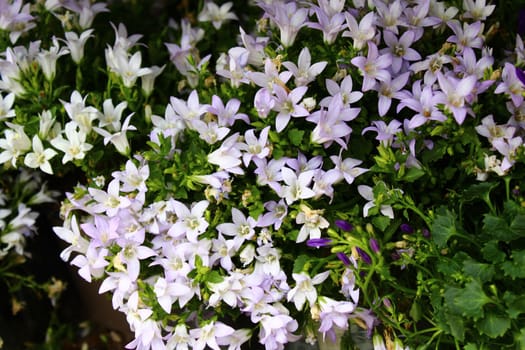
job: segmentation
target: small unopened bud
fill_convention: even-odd
[[[374,253],[378,254],[380,252],[380,248],[379,243],[375,238],[370,238],[369,243],[370,247]]]
[[[335,255],[345,264],[343,265],[349,266],[351,263],[350,259],[348,257],[345,253],[341,252],[339,252]]]
[[[359,247],[356,247],[356,250],[359,256],[363,261],[365,263],[369,265],[372,263],[372,260],[370,256],[363,250]]]
[[[316,248],[323,247],[327,246],[331,244],[332,240],[328,238],[312,238],[314,239],[309,239],[306,243],[307,246],[310,247]]]
[[[336,220],[335,223],[335,225],[344,231],[346,231],[348,232],[353,230],[353,225],[348,222],[349,221],[343,220]]]
[[[409,224],[404,223],[400,225],[400,230],[405,233],[411,234],[415,231],[414,230]]]

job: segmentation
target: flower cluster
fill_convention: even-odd
[[[334,338],[341,330],[348,331],[343,341],[351,344],[353,325],[364,330],[377,349],[428,346],[512,346],[525,343],[520,316],[525,308],[516,303],[525,275],[515,268],[525,257],[522,242],[525,214],[522,203],[525,72],[525,54],[521,34],[511,27],[499,28],[495,18],[515,15],[516,5],[497,7],[482,0],[444,1],[367,0],[260,1],[239,10],[232,1],[186,9],[190,15],[176,19],[158,16],[167,22],[152,33],[128,34],[127,24],[114,22],[122,2],[42,1],[26,5],[0,1],[6,14],[0,69],[1,164],[8,168],[36,169],[55,177],[78,176],[78,185],[67,193],[61,209],[64,224],[53,229],[68,245],[60,257],[77,267],[85,281],[101,280],[100,292],[111,292],[113,307],[123,312],[136,338],[127,347],[140,349],[239,348],[256,338],[268,350],[280,350],[303,337],[310,343]],[[39,40],[32,39],[35,27],[44,29]],[[498,35],[511,40],[499,42]]]

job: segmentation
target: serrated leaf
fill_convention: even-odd
[[[511,292],[506,291],[502,298],[505,303],[506,307],[506,312],[510,318],[515,319],[521,314],[525,313],[525,298],[521,295],[517,295]]]
[[[498,184],[489,182],[482,182],[482,183],[471,185],[467,189],[463,191],[462,200],[466,202],[467,201],[471,201],[477,199],[482,199],[486,197]]]
[[[495,274],[495,267],[490,264],[480,263],[474,260],[465,260],[463,263],[463,269],[465,274],[483,282],[487,282],[491,280]]]
[[[219,272],[215,270],[211,270],[210,272],[206,274],[206,281],[210,283],[214,283],[214,284],[222,282],[224,279],[224,277],[220,275],[220,273]]]
[[[465,317],[476,319],[482,318],[484,314],[483,306],[492,301],[485,293],[480,282],[476,280],[472,280],[466,284],[464,288],[456,288],[454,287],[445,292],[445,298],[452,298],[452,300],[448,300],[455,308],[458,313]]]
[[[483,232],[490,237],[496,240],[509,241],[519,238],[519,234],[517,234],[510,229],[507,222],[501,217],[490,214],[486,214],[483,220]]]
[[[479,349],[476,344],[472,343],[468,343],[463,349],[464,350],[477,350]]]
[[[506,254],[499,248],[499,244],[497,240],[492,240],[488,242],[481,248],[481,250],[484,259],[492,262],[493,263],[499,263],[504,261],[506,257]]]
[[[521,349],[525,348],[525,328],[523,328],[518,332],[514,333],[514,337],[516,345],[516,349]]]
[[[521,250],[519,251],[512,251],[511,256],[511,260],[504,261],[501,265],[505,275],[511,277],[512,279],[519,278],[525,278],[525,269],[523,268],[525,263],[525,250]]]
[[[450,334],[452,334],[454,338],[459,339],[457,340],[462,341],[464,340],[465,332],[464,319],[456,315],[451,314],[447,314],[447,323],[450,328]]]
[[[435,218],[431,226],[431,231],[432,237],[434,241],[439,248],[443,248],[451,237],[457,233],[456,222],[456,214],[445,207],[440,207],[436,212]]]
[[[525,215],[520,214],[515,216],[510,225],[510,228],[516,236],[520,237],[524,237],[525,235]]]
[[[510,318],[496,314],[492,312],[487,312],[484,318],[478,321],[477,324],[479,330],[491,338],[496,338],[502,336],[510,329],[511,323]]]

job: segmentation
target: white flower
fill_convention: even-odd
[[[61,135],[55,138],[50,141],[53,147],[63,152],[64,154],[62,161],[63,164],[76,159],[80,160],[85,157],[85,152],[89,151],[93,146],[86,142],[86,133],[80,130],[77,130],[78,126],[75,122],[68,122],[65,127],[65,131],[66,139]]]
[[[319,238],[321,237],[321,230],[330,226],[329,222],[322,216],[323,210],[314,210],[305,205],[301,204],[299,213],[297,214],[296,221],[297,224],[303,224],[299,232],[296,242],[303,242],[308,239]]]
[[[126,131],[131,130],[136,130],[136,127],[132,125],[129,125],[130,120],[134,113],[129,114],[122,125],[121,130],[113,134],[101,128],[95,127],[92,129],[99,134],[104,137],[104,145],[106,145],[110,142],[114,145],[118,152],[124,155],[129,155],[130,151],[129,143],[126,135]]]
[[[6,125],[10,128],[4,130],[5,138],[0,139],[0,148],[5,149],[0,155],[0,164],[7,163],[5,162],[11,161],[12,166],[16,168],[16,163],[19,156],[20,156],[30,149],[31,149],[31,141],[24,131],[24,127],[20,125],[7,122],[6,121]]]
[[[363,217],[367,217],[370,209],[376,206],[372,187],[364,185],[359,185],[358,190],[359,194],[365,199],[370,201],[364,205],[363,210]],[[380,205],[380,211],[383,215],[393,219],[394,215],[392,207],[389,205]]]
[[[26,154],[24,161],[25,165],[31,168],[39,168],[43,171],[48,174],[53,174],[53,171],[49,162],[50,159],[54,157],[57,153],[56,151],[50,148],[44,149],[42,142],[36,134],[32,141],[33,152]]]
[[[283,186],[282,189],[281,197],[285,199],[288,205],[300,199],[306,199],[314,197],[315,193],[312,189],[308,187],[310,184],[314,174],[313,170],[301,172],[298,177],[294,171],[287,167],[283,167],[281,171],[283,179],[286,185]]]
[[[220,7],[211,1],[207,1],[202,11],[199,13],[198,18],[199,21],[204,22],[211,21],[215,29],[220,29],[224,21],[229,20],[236,20],[237,16],[233,13],[230,10],[233,4],[232,2],[227,2],[221,5]]]
[[[75,63],[79,64],[83,58],[84,54],[84,48],[85,44],[90,37],[93,37],[92,33],[94,29],[90,29],[82,32],[80,36],[74,32],[66,32],[65,35],[66,40],[63,42],[68,46],[71,57]]]
[[[12,107],[14,103],[15,98],[15,94],[14,93],[10,93],[3,97],[0,93],[0,120],[11,118],[15,116],[15,111]]]
[[[325,271],[325,272],[318,274],[312,278],[305,272],[291,274],[296,282],[296,286],[288,292],[287,297],[287,301],[293,301],[298,311],[302,309],[307,300],[312,307],[317,300],[317,292],[315,286],[324,282],[329,275],[329,271]]]

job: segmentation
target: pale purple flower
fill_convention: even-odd
[[[82,278],[88,282],[92,282],[92,277],[99,278],[103,276],[105,272],[104,268],[110,264],[106,259],[109,252],[106,248],[99,249],[91,244],[86,251],[85,255],[80,254],[75,256],[75,258],[71,261],[71,265],[75,266],[79,268],[78,273]]]
[[[97,247],[107,247],[114,243],[116,239],[120,236],[117,231],[119,227],[120,219],[118,216],[111,217],[107,217],[102,215],[94,215],[94,221],[81,224],[80,226],[87,236],[88,235],[90,238],[90,246]]]
[[[94,29],[88,29],[80,34],[80,36],[74,32],[66,32],[64,41],[68,48],[72,59],[78,65],[82,60],[84,56],[84,47],[86,43],[89,38],[93,37],[92,33]]]
[[[208,347],[215,350],[220,350],[218,342],[220,342],[220,338],[224,338],[229,336],[234,333],[234,329],[219,321],[212,321],[199,328],[195,328],[190,330],[190,336],[195,340],[193,344],[192,348],[196,350],[202,350]]]
[[[229,134],[230,130],[228,127],[219,126],[218,122],[212,121],[205,122],[204,120],[197,119],[192,120],[192,129],[199,133],[199,138],[203,140],[208,144],[212,145],[222,140]]]
[[[331,79],[326,79],[326,88],[330,96],[327,96],[322,99],[319,104],[322,107],[328,107],[333,97],[337,95],[341,97],[344,107],[349,107],[353,103],[358,101],[362,98],[363,94],[361,91],[352,91],[353,87],[353,83],[351,75],[346,75],[340,83],[340,85],[335,81]]]
[[[268,37],[257,36],[255,37],[247,34],[241,26],[240,28],[240,34],[243,45],[247,49],[249,53],[248,60],[248,64],[257,67],[263,66],[267,55],[264,50],[267,45],[269,41]]]
[[[228,100],[225,105],[219,96],[213,94],[211,105],[207,105],[206,108],[208,112],[214,114],[218,119],[218,124],[221,126],[232,126],[236,120],[242,120],[248,124],[250,123],[249,118],[245,113],[238,113],[241,104],[238,99],[234,98]]]
[[[179,116],[185,121],[188,126],[191,126],[192,121],[201,117],[207,111],[208,107],[200,104],[197,90],[192,90],[186,101],[172,96],[170,99],[170,103],[175,113]]]
[[[514,126],[509,126],[508,124],[502,125],[498,125],[494,122],[493,115],[491,114],[484,117],[481,121],[481,125],[476,126],[475,129],[478,134],[483,136],[487,138],[492,143],[495,139],[500,138],[510,139],[513,137],[516,130]]]
[[[241,244],[246,240],[250,240],[255,234],[255,228],[257,224],[256,220],[250,216],[246,217],[242,211],[236,208],[231,209],[232,218],[232,222],[218,224],[216,228],[219,233],[232,237]]]
[[[431,120],[442,122],[446,121],[446,116],[438,109],[439,97],[433,90],[431,86],[426,85],[422,88],[420,79],[412,84],[412,93],[406,92],[403,95],[397,107],[397,112],[399,112],[402,108],[407,107],[416,113],[412,117],[407,124],[408,129],[412,130],[426,123]]]
[[[219,148],[209,154],[207,158],[209,163],[219,166],[219,170],[223,170],[230,173],[242,175],[244,172],[240,166],[242,163],[241,159],[242,153],[240,149],[238,140],[239,134],[235,133],[223,141]]]
[[[294,42],[299,30],[307,24],[308,14],[309,10],[306,8],[298,7],[298,3],[291,1],[293,2],[274,2],[266,5],[273,8],[265,9],[267,13],[280,30],[280,41],[284,47],[290,47]]]
[[[79,15],[78,22],[81,28],[84,29],[90,28],[95,17],[99,13],[108,12],[107,4],[103,2],[93,3],[89,0],[78,0],[76,1],[68,1],[63,4],[64,7],[73,12]]]
[[[205,200],[193,203],[189,209],[184,203],[171,198],[168,203],[176,215],[177,220],[168,231],[168,235],[169,235],[175,238],[180,238],[184,237],[191,242],[197,242],[199,235],[205,232],[209,224],[205,219],[204,214],[207,209],[209,202]]]
[[[288,93],[284,88],[276,84],[273,89],[275,94],[275,104],[273,109],[278,112],[275,122],[275,127],[277,132],[283,131],[292,117],[304,117],[309,115],[309,113],[300,103],[300,102],[307,90],[307,86],[301,86],[294,89]]]
[[[354,66],[358,67],[361,75],[363,76],[362,91],[367,91],[373,89],[376,84],[376,80],[385,81],[391,76],[388,70],[392,63],[392,59],[390,54],[379,55],[377,47],[373,42],[368,42],[368,52],[367,57],[361,56],[354,57],[351,62]]]
[[[308,27],[323,31],[323,39],[324,43],[330,45],[334,43],[338,36],[340,32],[344,30],[345,16],[342,12],[331,15],[325,12],[325,10],[320,7],[313,7],[317,18],[317,22],[308,22]]]
[[[111,174],[116,179],[118,179],[122,184],[120,190],[124,192],[132,192],[136,191],[141,192],[147,192],[147,187],[145,182],[148,178],[150,173],[149,166],[148,164],[141,164],[140,168],[136,166],[132,160],[128,160],[125,165],[125,170],[121,171],[116,171]]]
[[[205,2],[204,7],[198,15],[198,20],[201,22],[211,22],[215,29],[219,30],[224,22],[230,20],[238,20],[237,16],[232,12],[230,11],[233,5],[233,2],[229,2],[223,3],[220,7],[210,0]]]
[[[287,81],[292,77],[292,73],[288,71],[284,71],[280,73],[276,64],[271,58],[266,58],[264,65],[264,72],[255,71],[253,72],[247,72],[246,75],[253,83],[262,88],[266,88],[273,92],[274,84],[285,85]]]
[[[391,53],[392,63],[391,69],[394,74],[406,70],[404,66],[408,62],[421,60],[420,54],[414,49],[410,47],[416,40],[415,32],[409,30],[404,32],[399,38],[392,32],[387,30],[383,32],[383,38],[388,48],[381,50],[381,53]]]
[[[253,171],[257,176],[257,185],[267,185],[272,188],[275,192],[279,193],[281,189],[280,181],[282,181],[282,177],[281,170],[286,162],[286,158],[275,159],[271,158],[268,162],[266,158],[264,159],[254,158],[253,160],[257,168]]]
[[[325,171],[319,168],[315,173],[313,178],[314,184],[313,189],[316,194],[313,198],[317,199],[321,196],[324,195],[330,198],[330,202],[333,200],[334,190],[333,186],[339,178],[339,174],[336,172]]]
[[[297,341],[301,337],[293,334],[298,328],[298,322],[289,316],[284,314],[278,314],[276,315],[264,315],[259,322],[261,326],[259,334],[259,342],[264,345],[266,350],[283,350],[285,343]]]
[[[436,92],[439,102],[444,104],[452,113],[457,123],[461,125],[465,119],[467,112],[469,112],[469,108],[465,105],[466,99],[473,91],[477,80],[476,76],[470,75],[459,79],[449,75],[446,76],[438,72],[437,77],[441,91]]]
[[[85,254],[89,246],[89,242],[83,236],[80,232],[80,229],[75,214],[70,219],[65,221],[63,226],[58,226],[53,228],[54,233],[62,240],[69,244],[60,254],[60,258],[64,261],[69,260],[71,253],[76,252],[81,254]]]
[[[141,245],[136,242],[132,241],[123,241],[119,244],[122,249],[116,254],[117,258],[120,263],[125,264],[125,271],[129,276],[131,280],[135,280],[138,278],[140,271],[140,260],[144,260],[151,257],[156,255],[156,252],[147,246]]]
[[[356,307],[354,303],[347,301],[339,301],[323,296],[319,298],[320,302],[320,321],[319,332],[323,334],[323,339],[328,335],[332,341],[335,341],[335,328],[342,330],[348,329],[349,315],[354,311]]]
[[[398,26],[406,26],[405,21],[403,15],[404,10],[406,6],[406,3],[400,0],[394,0],[387,4],[382,2],[373,2],[376,6],[376,11],[378,15],[377,21],[377,25],[383,27],[383,28],[396,34],[398,34]]]
[[[221,55],[219,59],[217,60],[216,73],[219,76],[229,79],[231,86],[238,88],[241,83],[246,84],[250,83],[246,75],[246,67],[248,63],[249,53],[247,49],[240,47],[234,47],[229,49],[227,55]]]
[[[347,31],[343,32],[342,37],[351,37],[353,40],[353,47],[358,50],[363,49],[367,43],[375,37],[376,33],[376,29],[375,27],[377,18],[375,12],[371,11],[366,14],[358,23],[356,18],[348,11],[344,13],[348,29]]]
[[[377,89],[379,97],[378,102],[378,113],[381,117],[385,115],[388,111],[390,107],[393,98],[402,99],[401,91],[407,83],[409,78],[410,72],[406,72],[396,76],[393,80],[389,77],[385,80],[380,82],[376,85],[375,89]]]
[[[507,140],[508,139],[498,138],[493,140],[492,145],[500,154],[504,156],[503,160],[501,162],[501,168],[502,172],[506,172],[513,166],[516,161],[517,153],[519,149],[523,146],[523,139],[518,136]]]
[[[347,143],[352,130],[352,129],[346,122],[350,121],[356,118],[360,112],[360,108],[345,108],[343,104],[341,96],[335,95],[329,102],[328,109],[322,109],[313,113],[308,117],[306,119],[311,122],[315,123],[316,125],[311,134],[311,139],[313,143],[322,144],[327,149],[334,141],[340,145],[343,149],[347,149]]]
[[[495,4],[487,5],[485,0],[463,0],[463,6],[466,11],[463,13],[463,17],[471,19],[475,21],[483,21],[492,14],[496,6]]]
[[[244,165],[247,167],[251,161],[255,158],[262,159],[267,157],[270,153],[270,149],[268,143],[268,134],[271,126],[266,126],[260,133],[259,138],[256,137],[254,133],[255,129],[250,129],[245,132],[244,138],[244,142],[240,143],[239,149],[244,152],[242,157]]]
[[[502,71],[501,81],[496,88],[494,92],[496,94],[504,93],[510,95],[511,99],[513,103],[516,107],[520,106],[524,100],[523,94],[525,93],[525,85],[521,82],[516,73],[516,68],[512,63],[506,62]]]
[[[323,160],[321,156],[315,156],[309,159],[302,153],[299,151],[296,158],[290,158],[286,159],[286,164],[291,168],[298,173],[310,170],[318,170],[322,166]]]
[[[430,86],[436,82],[437,78],[437,73],[442,71],[444,65],[452,62],[452,58],[439,52],[428,56],[425,60],[413,63],[409,68],[416,73],[424,71],[424,84]]]
[[[88,190],[94,201],[94,204],[89,205],[91,210],[96,213],[105,213],[110,217],[116,216],[120,210],[128,207],[132,204],[128,197],[120,195],[120,182],[116,179],[114,179],[108,184],[107,191],[91,187]]]
[[[159,304],[166,313],[171,313],[172,305],[177,301],[179,297],[183,296],[191,292],[191,290],[186,284],[176,280],[171,281],[166,279],[160,276],[156,281],[153,286],[153,290]],[[180,307],[184,307],[185,303],[180,303]]]
[[[417,2],[415,6],[411,7],[405,7],[404,14],[406,18],[406,21],[410,29],[415,32],[416,41],[422,36],[424,31],[424,27],[435,26],[441,23],[441,21],[439,18],[429,15],[431,0],[422,0]]]
[[[288,69],[292,73],[295,78],[295,82],[296,86],[304,86],[315,80],[315,79],[324,69],[327,65],[328,62],[324,61],[318,62],[311,64],[311,56],[308,47],[304,47],[299,54],[297,66],[295,63],[288,61],[282,63],[282,65]]]
[[[454,34],[446,39],[449,42],[455,43],[458,51],[462,51],[466,47],[477,48],[481,48],[483,44],[482,31],[483,29],[482,22],[478,21],[470,24],[464,21],[462,27],[460,22],[457,20],[452,20],[446,23],[453,30]]]
[[[274,107],[276,102],[271,93],[269,89],[265,88],[260,88],[256,93],[254,99],[254,106],[258,113],[259,117],[265,119]]]
[[[232,260],[232,257],[235,256],[244,239],[243,237],[241,241],[238,237],[234,237],[234,239],[225,239],[220,233],[217,238],[212,239],[212,249],[211,247],[212,254],[210,257],[210,265],[212,265],[218,260],[221,267],[228,272],[231,272],[235,266]]]
[[[279,202],[269,201],[264,204],[264,208],[268,211],[257,218],[257,226],[264,227],[273,226],[275,230],[279,230],[281,226],[283,221],[286,217],[288,212],[288,207],[282,198]]]
[[[402,132],[402,123],[395,119],[393,119],[387,124],[383,120],[376,121],[372,121],[373,126],[365,127],[362,132],[363,134],[369,131],[377,132],[376,140],[380,141],[381,144],[387,147],[391,145],[394,141],[397,135]]]
[[[338,182],[344,179],[348,184],[352,184],[356,177],[368,171],[368,169],[362,168],[357,166],[361,164],[362,160],[352,158],[348,158],[342,159],[340,155],[338,156],[330,156],[330,158],[335,165],[334,169],[328,170],[331,172],[336,172],[338,175]]]
[[[36,58],[45,77],[48,81],[52,81],[56,74],[56,65],[58,58],[69,53],[68,49],[64,47],[60,47],[59,43],[57,38],[53,37],[52,39],[53,45],[47,50],[41,50],[38,54]]]

